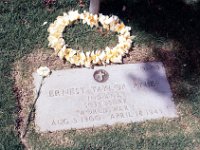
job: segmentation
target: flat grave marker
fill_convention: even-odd
[[[153,62],[149,63],[130,64],[122,65],[117,65],[102,67],[96,67],[93,69],[86,69],[88,68],[53,71],[51,75],[44,79],[44,84],[42,85],[41,92],[36,104],[36,112],[35,123],[38,131],[42,132],[49,131],[55,131],[76,128],[74,129],[79,129],[93,127],[97,127],[103,125],[112,125],[116,123],[127,123],[143,121],[153,119],[158,119],[163,117],[170,118],[178,117],[177,116],[176,108],[173,101],[172,95],[163,64],[159,62]],[[34,83],[37,91],[41,78],[41,77],[34,73]]]

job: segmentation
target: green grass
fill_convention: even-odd
[[[175,66],[180,80],[177,84],[179,95],[175,100],[183,115],[177,119],[170,121],[163,120],[141,123],[135,123],[130,125],[126,128],[117,127],[112,130],[104,131],[96,131],[89,133],[80,133],[76,131],[66,131],[66,135],[75,142],[69,149],[121,149],[168,149],[200,149],[200,94],[200,55],[199,51],[200,45],[200,20],[200,7],[199,3],[193,6],[187,5],[180,1],[169,0],[167,1],[155,1],[152,5],[143,0],[137,1],[128,0],[116,1],[109,0],[106,5],[103,3],[101,11],[106,14],[114,14],[120,16],[120,18],[133,28],[132,33],[136,35],[135,44],[143,44],[147,45],[152,42],[156,43],[154,47],[161,47],[167,41],[173,40],[181,43],[181,48],[174,53],[179,66]],[[62,12],[72,9],[83,9],[78,7],[76,0],[60,0],[50,9],[45,7],[40,0],[20,0],[16,1],[4,0],[0,2],[0,150],[17,150],[24,149],[18,137],[16,126],[18,121],[17,118],[18,109],[13,81],[12,76],[13,63],[21,58],[25,55],[31,53],[35,48],[47,48],[47,31],[48,25],[42,27],[43,21],[53,22],[58,15],[62,15]],[[87,45],[82,41],[84,36],[79,38],[73,37],[70,46],[80,48],[100,48],[106,45],[105,39],[100,36],[95,39],[92,43],[97,42],[97,45]],[[33,131],[30,140],[35,149],[67,149],[60,146],[56,147],[43,139]],[[127,5],[127,11],[122,13],[121,9],[124,4]],[[93,34],[89,34],[88,39],[96,37],[97,33]],[[84,27],[80,33],[85,32],[87,27]],[[77,26],[74,30],[78,31],[81,26]],[[85,7],[88,8],[88,0]],[[164,61],[164,57],[159,59]],[[186,63],[186,67],[182,66]]]
[[[118,39],[115,33],[104,30],[100,31],[102,29],[100,28],[92,28],[87,25],[84,25],[79,22],[77,22],[77,24],[66,27],[64,34],[64,38],[66,42],[67,41],[68,46],[74,49],[86,51],[98,50],[102,50],[106,48],[106,46],[113,47],[117,44],[118,40],[117,42]]]

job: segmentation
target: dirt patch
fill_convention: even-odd
[[[53,70],[68,69],[73,67],[68,63],[64,62],[54,55],[52,50],[38,49],[32,53],[27,55],[18,61],[14,65],[13,77],[15,80],[15,90],[16,96],[18,100],[20,108],[18,120],[18,130],[21,136],[23,144],[25,145],[27,149],[31,149],[31,145],[28,141],[30,134],[30,130],[28,130],[27,134],[24,139],[22,136],[27,123],[27,119],[30,112],[30,108],[31,108],[34,102],[34,89],[32,73],[36,71],[40,66],[46,66]],[[171,84],[172,90],[176,97],[176,92],[178,87],[176,87],[178,81],[179,75],[178,71],[180,66],[176,58],[175,54],[180,48],[179,44],[172,41],[165,44],[161,47],[157,48],[154,43],[147,45],[136,45],[131,49],[129,54],[123,60],[124,64],[141,62],[158,61],[162,61],[166,69],[168,78]],[[41,141],[45,140],[49,141],[50,145],[54,146],[58,146],[60,145],[69,147],[73,145],[74,141],[72,141],[69,137],[65,136],[67,132],[61,131],[62,132],[45,133],[41,133],[40,136]],[[97,129],[93,128],[80,130],[76,130],[79,134],[84,133],[90,134],[97,133],[103,131],[110,130],[115,127],[104,126]],[[34,121],[32,121],[29,128],[34,129]],[[118,126],[123,126],[124,129],[128,125],[115,125]]]
[[[15,62],[14,67],[13,76],[15,80],[15,90],[16,96],[18,100],[20,109],[19,114],[18,121],[18,125],[17,129],[20,134],[21,138],[24,133],[25,127],[27,123],[27,119],[30,112],[30,110],[34,102],[34,91],[33,78],[32,73],[36,71],[40,66],[47,66],[52,70],[67,69],[71,67],[72,66],[67,63],[62,63],[64,62],[56,57],[57,56],[52,55],[54,51],[49,50],[39,49],[34,51],[34,53],[28,55],[19,60],[20,61]],[[22,139],[23,143],[28,147],[29,147],[25,139]],[[34,126],[33,123],[32,126]]]

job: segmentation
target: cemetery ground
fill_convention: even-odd
[[[84,5],[80,7],[79,2],[75,0],[60,0],[50,7],[44,6],[40,0],[33,0],[35,1],[23,0],[14,1],[8,0],[4,0],[0,2],[0,96],[0,149],[4,150],[17,150],[26,148],[39,149],[108,149],[117,149],[121,150],[136,149],[192,149],[200,150],[200,58],[200,34],[200,3],[188,4],[178,0],[158,1],[151,2],[143,0],[139,1],[126,0],[113,2],[112,0],[108,1],[102,5],[101,12],[105,14],[113,14],[118,16],[128,25],[132,27],[132,34],[136,36],[132,47],[129,54],[122,61],[127,64],[131,63],[155,61],[160,61],[164,64],[173,94],[179,117],[172,119],[163,119],[127,124],[118,124],[114,126],[104,126],[100,128],[94,128],[79,130],[69,130],[61,132],[43,133],[38,133],[34,131],[32,120],[25,139],[20,139],[20,133],[24,127],[22,120],[26,118],[33,102],[33,93],[32,74],[40,65],[44,65],[54,69],[70,68],[71,66],[67,63],[63,64],[63,62],[53,55],[53,50],[47,48],[48,43],[47,38],[48,34],[47,29],[50,23],[54,21],[57,16],[71,9],[79,9],[80,11],[88,9],[89,1],[83,1]],[[80,48],[81,47],[90,49],[102,47],[115,43],[115,35],[107,32],[90,29],[85,26],[76,25],[70,30],[66,30],[65,34],[71,36],[66,38],[72,46]],[[126,5],[126,10],[122,11],[122,5]],[[47,24],[42,24],[47,21]]]

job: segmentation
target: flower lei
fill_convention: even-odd
[[[131,27],[125,26],[123,22],[121,22],[117,16],[111,16],[111,17],[100,14],[98,15],[89,14],[91,13],[85,11],[81,14],[80,15],[78,11],[69,11],[68,13],[64,13],[63,16],[58,16],[54,23],[51,23],[48,29],[49,35],[48,39],[49,43],[49,46],[54,49],[56,53],[61,59],[65,59],[71,63],[71,64],[75,64],[77,66],[81,66],[90,67],[95,64],[103,64],[103,65],[111,63],[122,63],[122,58],[129,50],[131,48],[133,36],[130,35],[130,33]],[[83,24],[88,24],[91,28],[101,26],[105,29],[108,30],[119,33],[118,34],[118,44],[114,47],[113,48],[107,47],[103,50],[90,51],[84,52],[81,50],[75,50],[71,48],[67,47],[67,44],[65,44],[65,40],[63,38],[63,32],[66,26],[68,26],[72,24],[78,20],[82,20]]]

